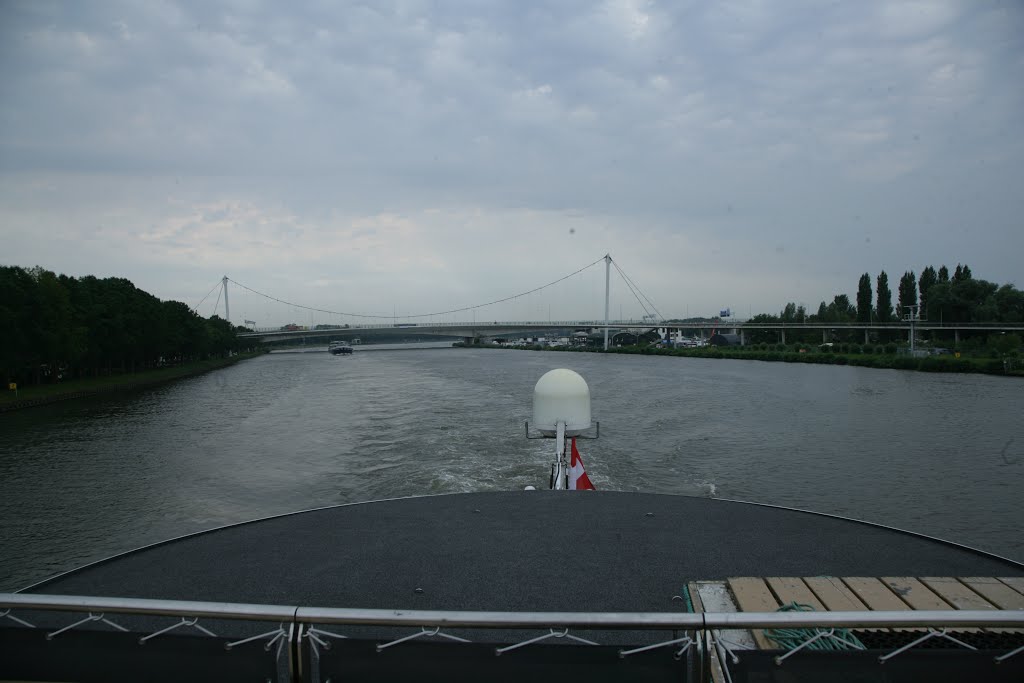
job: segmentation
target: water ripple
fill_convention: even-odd
[[[1024,559],[1024,513],[1017,499],[1024,479],[1024,430],[1018,416],[1021,382],[983,376],[946,376],[852,368],[667,358],[474,350],[361,352],[339,361],[324,354],[273,354],[211,374],[154,389],[0,416],[0,548],[19,548],[19,553],[0,553],[0,590],[13,589],[93,559],[184,533],[263,516],[324,505],[398,496],[547,486],[552,442],[523,439],[523,424],[530,416],[533,384],[547,369],[565,366],[581,372],[591,385],[594,418],[601,420],[601,439],[580,444],[591,477],[599,488],[746,499],[831,512],[908,528]]]

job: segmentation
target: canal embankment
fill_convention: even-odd
[[[120,373],[51,384],[43,384],[9,390],[0,397],[0,413],[46,405],[62,401],[156,386],[227,367],[241,361],[262,355],[263,351],[237,354],[223,358],[211,359],[133,373]]]

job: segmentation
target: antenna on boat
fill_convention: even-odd
[[[590,439],[599,438],[599,421],[596,436],[584,435],[592,426],[589,388],[584,378],[574,371],[566,369],[555,369],[544,374],[535,385],[533,407],[533,428],[540,432],[540,436],[530,436],[530,423],[526,422],[526,435],[527,439],[542,438],[555,438],[555,461],[552,466],[551,489],[562,490],[568,488],[568,474],[569,466],[566,460],[566,439],[570,437]]]

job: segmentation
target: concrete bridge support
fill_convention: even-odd
[[[785,329],[781,329],[780,332],[781,338],[781,342],[784,346],[786,343],[786,334]]]
[[[864,344],[866,345],[870,343],[869,336],[869,330],[865,327],[864,334]]]
[[[740,342],[740,346],[745,346],[745,331],[742,329],[739,330]]]
[[[955,329],[954,332],[954,340],[957,345],[960,343],[960,333],[959,329]]]
[[[823,329],[822,332],[822,343],[824,344],[828,342],[827,336],[828,332],[828,331]]]

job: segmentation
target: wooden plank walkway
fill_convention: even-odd
[[[1024,579],[1016,577],[737,577],[722,581],[703,581],[690,584],[690,591],[698,610],[714,611],[706,598],[702,603],[698,590],[707,597],[721,594],[729,605],[728,611],[755,612],[771,612],[791,603],[811,606],[815,611],[891,611],[963,609],[968,610],[1024,610]],[[763,630],[753,630],[749,634],[758,649],[775,650],[778,646],[766,636]],[[995,632],[1023,633],[1021,629],[991,629]],[[979,632],[978,628],[963,628],[960,632]],[[717,596],[714,602],[722,603]]]
[[[740,612],[772,612],[778,610],[779,604],[762,578],[745,577],[728,579],[728,584],[735,598]],[[763,629],[752,630],[752,636],[760,649],[773,649],[773,644],[764,634]]]

